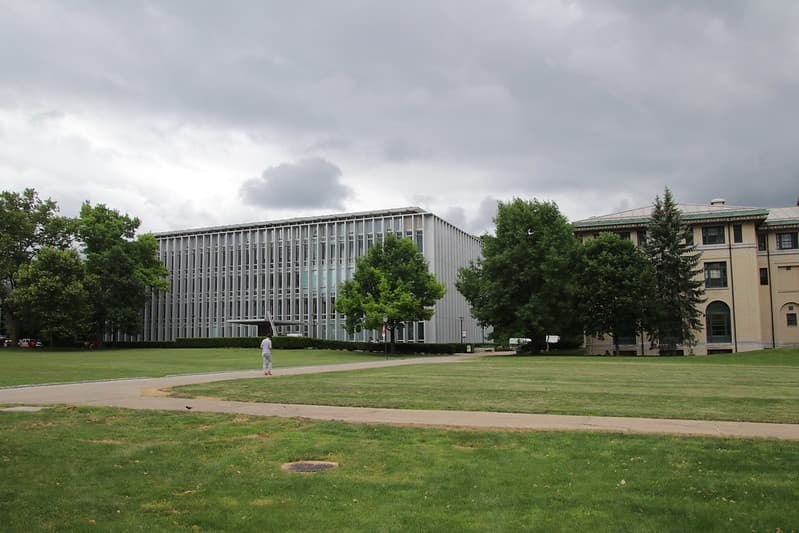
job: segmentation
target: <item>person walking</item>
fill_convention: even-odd
[[[267,334],[267,335],[262,341],[260,345],[262,356],[263,362],[262,367],[264,375],[271,376],[272,374],[272,347],[271,334]]]

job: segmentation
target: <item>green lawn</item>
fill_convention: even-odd
[[[799,442],[578,433],[460,431],[332,423],[225,415],[62,407],[31,413],[0,412],[0,523],[3,531],[471,531],[774,531],[793,531],[799,523]],[[283,462],[305,459],[339,461],[341,468],[314,474],[286,473],[279,468]]]
[[[254,369],[260,368],[262,360],[259,349],[223,348],[186,348],[182,349],[138,349],[87,351],[68,351],[17,349],[0,349],[0,386],[139,377],[158,377],[177,374]],[[340,363],[358,361],[383,359],[383,355],[329,350],[276,350],[273,355],[274,363],[282,367]]]
[[[275,379],[219,382],[175,388],[179,395],[196,395],[247,401],[420,409],[442,409],[511,412],[777,422],[799,423],[799,349],[782,349],[742,354],[673,358],[575,357],[491,357],[442,365],[418,365],[340,373],[282,377]]]

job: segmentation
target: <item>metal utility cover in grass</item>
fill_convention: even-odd
[[[34,406],[17,406],[13,407],[4,408],[0,409],[0,411],[9,412],[35,412],[40,411],[48,407]]]
[[[294,462],[286,463],[280,467],[284,470],[292,472],[307,473],[313,473],[330,469],[336,468],[340,465],[334,462],[322,461],[298,461]]]

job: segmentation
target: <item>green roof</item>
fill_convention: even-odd
[[[717,220],[733,218],[763,218],[767,217],[769,213],[768,209],[745,209],[747,210],[726,211],[684,214],[680,215],[684,221],[712,220]],[[597,228],[615,226],[639,226],[648,224],[652,217],[637,217],[631,218],[603,219],[601,217],[595,220],[584,220],[573,223],[575,228],[582,229]]]

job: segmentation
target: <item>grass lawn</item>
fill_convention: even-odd
[[[604,357],[491,357],[442,365],[418,365],[351,372],[210,383],[175,388],[176,394],[204,396],[246,401],[419,409],[440,409],[538,413],[799,423],[799,349],[782,349],[727,355],[666,358]]]
[[[235,370],[257,369],[261,368],[261,357],[259,349],[227,348],[141,349],[130,349],[87,351],[65,351],[16,349],[0,349],[0,386],[139,377],[158,377],[177,374]],[[383,354],[375,354],[327,350],[276,350],[273,355],[274,363],[282,367],[340,363],[383,359]]]
[[[459,431],[317,422],[225,415],[60,407],[33,413],[0,412],[0,521],[3,531],[511,531],[527,530],[552,531],[791,531],[799,525],[799,442],[575,433]],[[338,469],[312,474],[282,472],[280,464],[294,460],[331,460],[341,463]]]

